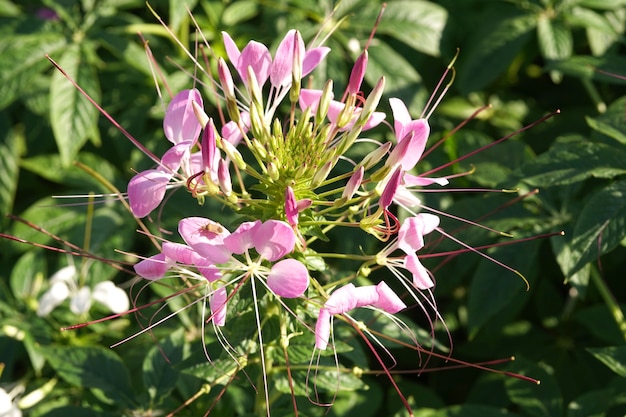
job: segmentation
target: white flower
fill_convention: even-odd
[[[0,388],[0,417],[21,417],[22,415],[21,411],[13,401],[13,399],[10,394],[5,391],[4,389]]]
[[[78,287],[78,272],[72,264],[57,271],[50,279],[50,288],[40,299],[37,313],[41,318],[51,313],[54,309],[68,298],[70,298],[70,309],[73,313],[78,315],[86,313],[91,307],[93,301],[99,302],[108,308],[112,313],[121,313],[129,308],[129,299],[125,292],[110,281],[104,281],[99,283],[94,286],[93,291],[88,287]]]

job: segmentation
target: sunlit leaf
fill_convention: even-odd
[[[50,119],[55,138],[63,164],[67,166],[73,161],[76,155],[89,138],[93,137],[96,133],[95,129],[98,117],[98,110],[57,70],[51,79],[50,98],[51,102]],[[63,53],[57,62],[65,72],[77,82],[96,102],[100,102],[100,90],[98,78],[92,65],[88,61],[79,44],[71,44]]]
[[[133,404],[132,388],[128,371],[121,359],[111,350],[95,346],[85,347],[52,347],[45,347],[44,353],[49,363],[59,374],[64,380],[73,385],[79,387],[95,388],[101,390],[112,400],[118,401],[129,406]]]
[[[400,40],[416,50],[435,56],[440,55],[440,43],[443,31],[447,21],[447,12],[445,8],[432,2],[419,0],[402,0],[388,3],[378,29],[379,33],[388,35]]]
[[[615,346],[617,347],[594,348],[588,348],[587,350],[614,372],[623,377],[626,377],[626,346]]]
[[[619,245],[623,238],[626,227],[626,181],[618,181],[601,190],[590,198],[577,219],[573,235],[572,249],[580,254],[580,258],[569,273],[570,274],[575,272],[587,263],[612,250]]]

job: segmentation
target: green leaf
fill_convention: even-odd
[[[440,45],[442,34],[447,22],[447,10],[441,6],[428,1],[416,0],[403,0],[388,3],[377,31],[381,34],[389,35],[405,43],[409,46],[428,55],[440,56]]]
[[[589,199],[579,216],[574,230],[572,242],[572,250],[580,254],[578,261],[569,272],[568,275],[572,274],[598,257],[609,252],[619,245],[626,233],[626,179],[612,184],[597,193]]]
[[[614,347],[594,348],[588,348],[587,350],[614,372],[622,377],[626,377],[626,346],[618,346]]]
[[[4,108],[20,96],[37,74],[49,68],[50,64],[45,58],[45,53],[52,54],[66,46],[67,42],[61,34],[53,33],[37,33],[30,35],[19,35],[7,36],[0,40],[0,109]]]
[[[474,332],[490,320],[497,319],[501,320],[506,315],[514,314],[530,297],[526,289],[526,283],[518,276],[492,261],[486,259],[481,261],[473,276],[469,291],[468,308],[468,325]],[[489,252],[489,256],[508,266],[513,268],[521,266],[533,265],[539,245],[535,243],[527,243],[523,245],[513,245],[501,247]],[[535,276],[535,271],[522,271],[532,288]]]
[[[408,91],[413,91],[420,90],[422,81],[420,76],[412,65],[401,55],[386,43],[381,42],[371,45],[368,51],[369,56],[368,69],[365,76],[367,82],[371,85],[375,85],[381,76],[385,76],[385,93],[389,96],[401,96]],[[409,99],[416,98],[414,92]],[[409,100],[406,105],[411,105]]]
[[[74,386],[99,389],[111,399],[127,406],[133,406],[132,391],[129,373],[121,359],[111,350],[96,346],[86,347],[68,347],[52,346],[44,348],[44,353],[49,363],[59,374],[63,379]]]
[[[14,200],[19,178],[20,143],[22,139],[9,127],[9,122],[3,114],[0,118],[0,209],[0,213],[10,213],[13,208]]]
[[[601,9],[606,10],[615,10],[621,7],[626,6],[626,0],[578,0],[576,3],[581,6],[589,8]]]
[[[179,373],[174,367],[174,364],[178,363],[183,359],[184,337],[184,330],[181,328],[172,333],[166,340],[157,344],[150,350],[143,363],[142,374],[144,384],[148,391],[152,400],[160,400],[167,396],[176,386]]]
[[[223,25],[226,27],[233,27],[240,23],[251,19],[257,15],[259,11],[259,3],[256,1],[251,1],[245,0],[243,1],[238,1],[230,3],[223,12],[221,20]]]
[[[14,4],[11,1],[7,0],[0,0],[0,16],[7,17],[15,17],[19,15],[20,13],[20,9]]]
[[[562,60],[546,64],[546,70],[557,70],[569,75],[584,79],[595,80],[600,82],[618,84],[626,84],[626,79],[620,76],[623,72],[623,68],[626,67],[626,58],[618,55],[611,55],[600,57],[584,56],[575,56]],[[607,74],[600,72],[601,71],[606,72]]]
[[[466,405],[458,405],[445,408],[439,410],[425,409],[419,410],[415,412],[415,417],[511,417],[515,415],[506,410],[500,408],[481,405],[468,404]],[[406,410],[394,415],[399,417],[406,415]]]
[[[555,60],[568,58],[572,55],[573,47],[573,41],[571,31],[558,20],[551,20],[545,15],[540,15],[537,24],[537,32],[540,51],[543,57],[548,60]]]
[[[57,70],[52,77],[50,92],[50,114],[51,124],[63,165],[67,166],[71,164],[78,152],[89,138],[97,134],[96,126],[98,117],[98,110],[61,73]],[[101,102],[98,78],[94,69],[87,59],[80,45],[71,44],[63,53],[57,64],[96,102]]]
[[[626,97],[623,97],[610,104],[605,113],[595,118],[586,117],[587,124],[594,130],[615,140],[622,144],[626,145],[626,117],[624,113],[624,106],[626,106]]]
[[[29,251],[20,257],[17,261],[11,273],[10,281],[11,289],[15,297],[22,300],[35,297],[37,296],[37,285],[34,284],[38,281],[41,282],[45,276],[46,272],[46,265],[45,258],[37,254],[33,251]]]
[[[606,412],[613,400],[613,395],[607,390],[594,390],[596,391],[587,392],[569,403],[567,409],[567,417],[604,417]]]
[[[626,150],[599,143],[580,140],[568,140],[564,138],[558,138],[556,142],[550,149],[522,167],[521,172],[521,180],[533,186],[551,186],[575,183],[591,177],[602,178],[612,178],[618,175],[626,173]]]
[[[532,14],[494,13],[485,19],[486,23],[480,26],[474,34],[468,41],[468,48],[462,52],[457,68],[458,78],[458,87],[464,94],[481,89],[493,81],[509,67],[515,57],[532,35],[532,31],[536,25],[536,17]]]
[[[540,380],[540,385],[536,385],[531,382],[514,378],[508,378],[505,382],[506,390],[511,401],[520,407],[524,411],[524,415],[539,417],[550,417],[562,415],[563,408],[562,397],[557,380],[554,376],[554,371],[546,365],[540,364],[522,359],[518,359],[510,365],[508,371],[516,373],[536,379]]]

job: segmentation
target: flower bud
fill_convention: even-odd
[[[242,155],[229,141],[223,140],[219,140],[218,144],[219,148],[223,150],[230,159],[236,164],[239,169],[245,170],[247,166]]]
[[[333,82],[330,78],[325,84],[321,94],[315,117],[317,124],[320,124],[324,119],[328,113],[329,108],[331,102],[333,98]]]
[[[360,90],[367,66],[368,60],[368,53],[365,49],[363,52],[357,59],[351,73],[347,89],[347,94],[357,94]]]
[[[366,155],[360,163],[364,168],[366,170],[372,167],[378,163],[388,152],[393,143],[387,142],[379,146],[378,148]]]

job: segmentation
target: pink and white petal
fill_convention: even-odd
[[[202,99],[198,89],[190,89],[179,92],[172,100],[169,104],[166,110],[163,125],[165,135],[170,142],[177,144],[186,141],[196,142],[201,131],[202,127],[195,114],[192,103],[194,101],[202,108]]]
[[[242,254],[254,246],[253,237],[256,230],[261,224],[260,219],[253,222],[244,222],[232,233],[228,236],[224,238],[224,245],[233,253],[238,254]]]
[[[55,281],[39,300],[39,306],[38,304],[37,314],[39,317],[43,317],[47,316],[59,305],[70,296],[70,292],[66,283],[62,281]]]
[[[402,224],[398,232],[398,247],[407,254],[412,254],[424,247],[424,243],[423,235],[424,225],[423,220],[419,214],[405,219]]]
[[[333,315],[346,313],[356,307],[358,301],[355,292],[355,286],[350,283],[334,291],[324,305],[328,312]]]
[[[383,112],[373,112],[372,114],[364,125],[362,129],[364,131],[368,130],[377,126],[385,120],[386,116],[387,115]]]
[[[305,52],[305,56],[303,62],[302,76],[304,77],[313,71],[326,56],[330,51],[330,47],[318,47],[309,49]]]
[[[298,225],[298,212],[297,201],[293,189],[287,185],[285,193],[285,216],[287,221],[292,227]]]
[[[329,342],[330,336],[331,320],[331,316],[327,309],[321,308],[319,312],[316,324],[315,333],[315,347],[321,350],[325,350]]]
[[[406,308],[407,306],[389,286],[382,280],[376,287],[379,298],[377,302],[373,304],[373,306],[391,314],[394,314]]]
[[[182,141],[165,152],[161,159],[161,165],[158,169],[164,172],[170,172],[170,175],[178,171],[183,161],[188,160],[190,156],[190,148],[192,145],[192,141]]]
[[[433,287],[434,283],[425,267],[421,264],[416,254],[414,252],[413,254],[407,255],[404,260],[404,267],[412,273],[413,277],[413,283],[415,287],[421,290],[425,290]]]
[[[219,268],[214,265],[209,261],[201,256],[196,255],[193,263],[196,267],[200,273],[205,278],[210,282],[214,282],[222,278],[222,274]]]
[[[285,36],[277,48],[270,70],[270,81],[273,86],[277,88],[283,87],[291,83],[294,60],[294,47],[299,49],[298,56],[304,58],[305,48],[304,43],[301,37],[297,34],[296,30],[292,29]],[[302,66],[302,61],[298,64]]]
[[[354,308],[356,308],[373,305],[378,302],[379,298],[379,294],[375,285],[369,285],[365,286],[355,287],[355,288],[353,293],[356,299],[356,303]]]
[[[234,41],[227,32],[222,31],[224,46],[227,54],[233,66],[236,66],[239,60],[241,53],[239,49]]]
[[[294,259],[285,259],[274,264],[271,268],[267,278],[267,284],[271,291],[280,297],[289,298],[295,298],[304,294],[309,284],[309,275],[306,266],[299,261]]]
[[[179,233],[185,242],[190,246],[200,255],[206,258],[213,263],[217,264],[226,262],[232,257],[232,252],[223,244],[223,239],[230,234],[225,228],[218,223],[206,218],[198,217],[188,217],[180,220],[178,229]]]
[[[128,310],[130,304],[129,299],[125,291],[118,287],[111,281],[103,281],[95,285],[93,291],[92,296],[94,300],[104,305],[112,312],[118,314]]]
[[[418,215],[422,218],[423,224],[423,235],[428,234],[435,230],[439,226],[440,222],[440,218],[434,214],[426,213],[421,213]]]
[[[165,195],[168,183],[173,175],[156,170],[146,170],[135,175],[129,182],[127,191],[130,207],[132,212],[136,217],[141,218],[146,216],[152,212],[155,208],[159,206]]]
[[[296,237],[293,230],[290,225],[283,221],[273,220],[269,220],[257,227],[256,227],[252,237],[254,246],[260,256],[269,261],[275,261],[281,258],[287,254],[293,251],[296,241]]]
[[[302,110],[310,109],[312,113],[316,112],[319,105],[319,102],[322,95],[322,90],[308,89],[302,89],[299,98],[299,104]]]
[[[270,52],[265,45],[255,41],[250,41],[242,51],[238,61],[236,67],[243,81],[247,84],[248,76],[248,67],[251,67],[258,84],[261,89],[269,76],[269,72],[272,61]]]
[[[189,266],[193,264],[194,258],[197,254],[190,246],[178,243],[171,242],[165,241],[162,246],[162,252],[166,257],[166,258],[181,264]]]
[[[217,326],[225,326],[226,313],[227,311],[226,306],[228,297],[226,289],[223,287],[219,287],[210,295],[209,300],[210,309],[211,309],[213,323]]]
[[[431,178],[423,177],[407,173],[405,173],[403,177],[403,182],[406,187],[419,186],[425,186],[430,185],[434,183],[444,186],[449,183],[448,179],[444,177]]]
[[[397,98],[390,98],[389,101],[390,105],[394,119],[394,129],[397,140],[400,141],[405,137],[409,130],[404,127],[412,120],[407,108],[403,101]]]
[[[393,200],[395,203],[405,207],[411,208],[416,207],[421,205],[421,200],[408,190],[407,190],[405,186],[401,184],[398,187],[393,197]]]
[[[145,279],[154,280],[162,278],[167,272],[170,266],[169,262],[167,261],[166,256],[162,253],[153,256],[145,259],[135,264],[133,268],[138,275]]]

